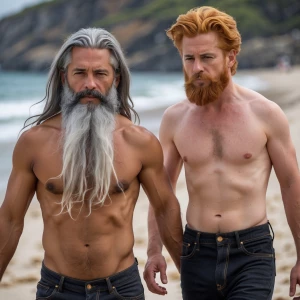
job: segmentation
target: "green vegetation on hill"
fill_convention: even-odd
[[[276,34],[282,34],[287,33],[296,28],[300,29],[300,0],[209,0],[154,0],[150,1],[144,1],[143,4],[138,4],[134,7],[120,11],[99,20],[94,25],[99,26],[108,27],[123,22],[129,21],[133,19],[140,19],[157,21],[168,20],[175,21],[179,14],[183,14],[188,10],[194,7],[201,5],[213,6],[228,13],[234,17],[238,23],[238,27],[244,39],[248,39],[257,36],[267,37]]]
[[[274,35],[289,33],[296,28],[300,30],[300,0],[206,0],[147,0],[145,1],[135,1],[135,4],[102,18],[95,22],[93,26],[108,27],[135,19],[151,20],[156,21],[160,21],[164,20],[174,22],[179,14],[183,14],[193,7],[202,6],[212,6],[224,11],[233,16],[236,20],[240,31],[244,39],[248,39],[257,36],[268,37]],[[24,14],[39,7],[44,7],[62,3],[69,0],[53,0],[38,4],[24,10],[19,14]]]
[[[2,69],[13,70],[44,70],[49,68],[53,57],[64,39],[70,34],[84,27],[102,27],[113,33],[120,42],[130,63],[130,68],[135,70],[176,71],[181,70],[182,66],[177,51],[165,34],[166,29],[174,23],[178,16],[197,6],[212,6],[228,13],[236,19],[243,43],[241,52],[239,56],[239,68],[273,67],[277,62],[279,57],[284,54],[290,56],[292,64],[300,64],[300,0],[121,0],[54,0],[43,2],[25,9],[20,13],[0,19],[0,64]]]

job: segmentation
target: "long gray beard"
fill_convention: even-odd
[[[112,173],[116,178],[116,175],[113,164],[114,157],[113,144],[113,132],[115,128],[115,116],[118,111],[118,105],[117,90],[113,84],[106,97],[101,95],[100,105],[88,104],[80,104],[79,101],[82,95],[75,94],[66,84],[63,91],[62,106],[62,116],[64,132],[63,155],[63,166],[61,175],[63,179],[64,190],[61,205],[61,213],[66,210],[72,218],[71,211],[75,204],[79,204],[79,214],[84,204],[88,204],[89,216],[94,205],[103,205],[109,194]]]

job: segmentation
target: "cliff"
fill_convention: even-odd
[[[102,27],[113,33],[119,41],[123,48],[131,70],[148,71],[178,71],[182,69],[179,56],[172,43],[165,34],[166,29],[174,22],[180,13],[184,13],[190,8],[196,6],[193,0],[110,0],[57,0],[43,3],[26,9],[19,13],[0,20],[0,67],[5,70],[25,70],[48,71],[53,58],[67,36],[83,27]],[[280,35],[274,35],[270,30],[265,32],[270,36],[252,36],[248,29],[242,28],[241,32],[243,39],[242,51],[238,58],[240,68],[273,67],[281,54],[288,54],[293,64],[300,64],[300,30],[297,22],[295,26],[289,28]],[[259,25],[259,22],[252,20]],[[227,1],[223,0],[223,4]]]

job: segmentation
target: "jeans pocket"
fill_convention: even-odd
[[[112,292],[116,297],[116,299],[129,300],[144,300],[145,298],[144,293],[144,289],[138,272],[136,276],[132,276],[122,284],[118,284],[113,286],[113,292]]]
[[[37,285],[37,287],[36,300],[47,299],[51,299],[57,292],[58,291],[56,287],[54,286],[49,285],[44,283],[39,282]]]
[[[247,255],[252,256],[264,258],[274,258],[274,251],[272,237],[269,235],[265,235],[267,236],[258,237],[254,239],[249,240],[245,240],[241,242],[241,248],[243,252]]]
[[[194,239],[184,237],[183,239],[182,252],[181,258],[188,259],[186,258],[190,258],[195,254],[197,247],[196,238]]]
[[[121,295],[119,291],[118,292],[116,288],[115,287],[113,293],[116,297],[116,299],[127,300],[143,300],[145,299],[144,292],[141,294],[137,296],[129,296],[129,297]]]

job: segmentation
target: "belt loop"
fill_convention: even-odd
[[[107,284],[109,293],[112,294],[115,288],[112,284],[109,277],[108,277],[105,279]]]
[[[267,222],[269,226],[270,230],[271,228],[272,235],[272,239],[274,242],[275,235],[272,227],[269,221],[269,219]]]
[[[58,290],[61,294],[63,290],[63,285],[65,277],[63,276],[61,276],[58,288]]]
[[[241,244],[239,235],[238,231],[235,231],[235,234],[237,246],[239,249],[241,246]]]
[[[197,247],[196,248],[199,252],[200,244],[200,240],[199,242],[201,233],[202,232],[198,231],[196,236],[196,240],[195,243]]]

